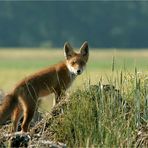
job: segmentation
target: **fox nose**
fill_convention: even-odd
[[[77,70],[77,73],[78,75],[81,74],[81,70]]]

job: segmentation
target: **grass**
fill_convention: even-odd
[[[21,48],[23,49],[15,48],[11,48],[9,49],[0,49],[0,89],[2,89],[6,92],[10,91],[14,88],[15,84],[23,78],[45,67],[47,67],[56,63],[62,60],[64,60],[63,49],[49,49],[51,50],[39,48],[35,49]],[[90,78],[92,83],[92,84],[96,84],[96,80],[98,80],[101,78],[104,83],[108,83],[108,78],[111,74],[113,57],[115,58],[115,62],[114,66],[117,73],[122,70],[125,71],[130,72],[134,72],[135,66],[137,67],[140,72],[144,72],[147,70],[148,60],[147,62],[148,56],[148,52],[145,48],[145,50],[133,50],[135,51],[121,50],[122,51],[111,49],[113,50],[102,49],[98,50],[94,50],[90,49],[90,56],[88,64],[85,72],[80,76],[77,79],[73,84],[73,85],[70,89],[70,91],[72,91],[79,87],[81,87],[84,82]],[[48,102],[44,104],[53,104],[51,100]],[[48,109],[48,106],[44,107]]]
[[[63,50],[57,49],[49,49],[51,50],[43,49],[36,49],[38,50],[30,49],[21,49],[21,51],[18,47],[18,49],[1,49],[0,52],[0,88],[2,88],[7,91],[11,89],[16,84],[18,80],[20,80],[30,74],[50,65],[52,65],[64,59]],[[91,77],[91,81],[95,83],[96,79],[100,78],[102,76],[105,82],[106,76],[106,75],[110,75],[110,73],[112,69],[112,63],[113,55],[115,58],[115,69],[119,71],[123,70],[125,71],[134,72],[135,66],[141,72],[145,71],[147,70],[148,60],[147,62],[148,56],[148,50],[130,51],[124,50],[120,51],[116,50],[92,50],[90,48],[90,56],[87,68],[85,73],[77,79],[79,80],[74,84],[74,88],[78,87],[76,86],[81,86],[86,77]]]
[[[95,87],[90,84],[86,84],[83,89],[77,89],[70,97],[70,102],[64,109],[64,114],[55,118],[52,125],[47,128],[54,133],[53,140],[62,142],[66,143],[70,147],[131,147],[148,147],[148,102],[148,80],[146,75],[140,75],[136,72],[132,76],[123,72],[118,78],[115,77],[111,80],[117,83],[113,83],[109,82],[110,85],[114,84],[114,86],[120,86],[120,94],[117,93],[119,92],[111,87],[108,91],[102,90],[100,86],[101,82],[97,81]],[[138,138],[138,131],[141,127],[145,127],[145,137]],[[122,95],[122,101],[121,97]]]
[[[75,81],[73,86],[70,90],[70,102],[64,109],[64,114],[56,117],[55,118],[48,128],[48,130],[55,134],[49,139],[66,143],[68,147],[126,147],[147,146],[147,140],[142,141],[143,139],[138,137],[139,129],[143,127],[147,130],[148,122],[148,73],[147,69],[148,63],[148,50],[131,51],[103,50],[97,51],[93,49],[90,53],[90,57],[86,71],[86,72]],[[64,58],[62,50],[50,50],[44,49],[32,50],[25,49],[21,50],[17,49],[2,49],[0,52],[0,87],[7,91],[12,89],[15,84],[24,77],[42,68],[56,63]],[[101,89],[100,84],[104,84],[107,83],[119,89],[123,101],[127,102],[128,106],[126,108],[124,103],[120,101],[120,97],[117,90],[111,88],[109,92],[105,92]],[[148,138],[147,132],[145,138],[146,139]],[[95,84],[96,88],[91,87]]]

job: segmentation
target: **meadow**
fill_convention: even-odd
[[[61,49],[41,49],[43,48],[31,49],[26,48],[22,49],[16,48],[15,49],[11,48],[12,49],[0,49],[0,88],[6,90],[4,91],[8,91],[13,88],[14,85],[20,80],[28,75],[29,75],[43,68],[47,67],[56,63],[62,60],[64,60],[63,50]],[[72,88],[74,88],[80,86],[85,80],[86,79],[90,78],[90,79],[92,83],[96,83],[101,77],[106,84],[107,80],[107,76],[108,78],[111,74],[113,70],[117,73],[122,71],[127,72],[134,72],[135,68],[137,68],[138,72],[143,73],[147,73],[148,65],[148,50],[137,50],[131,51],[127,49],[126,50],[122,50],[112,49],[111,50],[105,49],[95,50],[97,49],[90,49],[90,56],[88,64],[85,73],[77,79]]]
[[[128,49],[124,50],[110,49],[112,50],[104,49],[98,50],[94,49],[90,51],[90,58],[85,72],[77,79],[69,91],[70,97],[70,103],[63,108],[64,114],[58,116],[51,120],[46,119],[49,123],[46,131],[53,133],[54,134],[48,138],[54,141],[59,141],[67,144],[68,147],[103,147],[101,146],[110,147],[127,147],[148,146],[148,50],[137,50],[129,51]],[[17,82],[28,75],[41,69],[47,67],[64,59],[63,53],[62,49],[20,49],[0,49],[0,88],[4,89],[6,92],[12,89]],[[110,86],[114,85],[115,88],[110,87],[108,92],[101,89],[100,84],[109,84]],[[43,105],[45,109],[48,106]],[[50,101],[49,104],[53,104]]]

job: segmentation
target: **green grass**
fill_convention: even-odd
[[[0,89],[3,89],[5,92],[10,91],[14,88],[15,84],[23,78],[45,67],[47,67],[56,63],[62,60],[64,60],[63,49],[45,49],[39,48],[35,49],[21,48],[23,49],[15,48],[11,48],[9,49],[0,49]],[[104,49],[96,50],[90,49],[90,55],[87,67],[85,72],[80,76],[77,79],[73,84],[70,90],[74,90],[79,87],[81,88],[82,84],[89,79],[91,79],[92,84],[96,84],[96,81],[100,79],[105,83],[108,83],[107,76],[108,78],[111,74],[113,57],[115,58],[115,69],[117,72],[121,71],[134,72],[135,67],[137,67],[139,71],[143,73],[147,72],[148,60],[148,50],[142,50],[136,51],[138,50],[130,51],[124,50],[120,51],[116,50],[110,50]],[[46,103],[44,104],[53,104],[50,102]]]
[[[0,88],[2,88],[7,91],[11,89],[17,82],[19,80],[43,68],[54,64],[62,60],[64,60],[63,49],[51,49],[49,50],[40,48],[36,50],[34,49],[22,49],[16,48],[18,49],[1,49],[0,52]],[[105,79],[106,75],[110,75],[110,73],[112,69],[112,64],[113,56],[115,59],[115,70],[119,71],[123,70],[125,71],[134,72],[135,66],[140,72],[144,72],[147,71],[148,65],[148,52],[147,50],[131,51],[124,50],[120,51],[116,50],[94,50],[90,49],[90,56],[86,71],[83,75],[79,77],[74,86],[75,87],[79,86],[82,84],[86,77],[91,77],[92,82],[96,83],[95,82],[97,78],[103,77],[105,81]]]
[[[112,82],[117,82],[115,83],[107,82],[111,85],[114,84],[120,86],[120,93],[122,97],[122,103],[121,101],[118,92],[111,88],[109,91],[103,91],[100,86],[101,82],[97,81],[96,83],[98,87],[92,87],[91,84],[85,84],[84,89],[78,89],[70,95],[70,102],[64,109],[64,114],[55,118],[52,124],[48,128],[53,133],[53,140],[58,141],[65,143],[70,147],[117,147],[138,147],[136,146],[147,147],[148,145],[148,135],[138,138],[137,135],[138,131],[141,127],[145,127],[144,129],[148,129],[148,93],[148,80],[146,75],[140,75],[136,73],[131,76],[130,74],[123,73],[117,78],[112,78]],[[142,132],[141,135],[145,135]],[[123,102],[126,101],[126,104]]]
[[[140,128],[145,127],[147,130],[148,118],[148,59],[148,50],[133,51],[103,50],[98,51],[94,50],[90,50],[90,56],[86,71],[74,83],[70,90],[70,102],[64,109],[64,114],[55,118],[51,126],[48,127],[48,130],[54,133],[52,137],[48,137],[57,141],[64,142],[70,147],[132,147],[138,145],[137,134]],[[63,50],[59,50],[50,49],[52,50],[43,49],[31,50],[25,49],[21,50],[17,49],[2,49],[0,52],[0,87],[6,91],[11,90],[19,80],[34,72],[64,59]],[[119,89],[123,99],[129,104],[130,109],[127,110],[121,102],[119,105],[119,99],[116,95],[115,91],[111,89],[111,91],[106,95],[100,88],[96,89],[91,89],[91,85],[95,84],[99,86],[100,83],[104,84],[107,83],[114,86]],[[140,145],[145,146],[141,140],[139,138]],[[44,105],[47,109],[49,105],[45,106],[46,102]],[[112,61],[114,56],[114,62]],[[51,101],[50,103],[49,102],[51,108]]]
[[[34,49],[27,50],[23,49],[19,50],[20,49],[14,50],[7,49],[5,50],[0,50],[0,68],[3,69],[30,69],[36,69],[41,68],[45,66],[51,65],[60,61],[64,59],[63,52],[64,51],[57,49],[59,50],[54,49],[50,50],[41,49],[33,50]],[[141,68],[146,70],[148,64],[147,60],[148,56],[148,51],[144,50],[145,51],[132,51],[134,52],[128,51],[119,51],[109,50],[101,51],[94,50],[90,51],[90,57],[89,61],[88,66],[90,70],[103,70],[110,69],[112,64],[112,58],[115,57],[115,60],[116,68],[125,68],[134,70],[135,67]]]

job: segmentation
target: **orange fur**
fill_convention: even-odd
[[[17,125],[22,113],[23,113],[23,121],[21,127],[23,132],[27,132],[30,123],[32,119],[37,106],[38,98],[41,97],[46,96],[52,93],[55,93],[56,99],[56,103],[58,103],[63,92],[64,91],[70,86],[77,75],[81,74],[87,62],[88,58],[88,46],[87,42],[85,42],[80,49],[80,53],[75,53],[69,43],[65,43],[64,47],[66,60],[60,63],[48,68],[42,70],[24,79],[17,84],[12,92],[11,92],[3,99],[3,103],[0,107],[0,123],[4,122],[10,115],[13,123],[13,131],[17,131]]]

